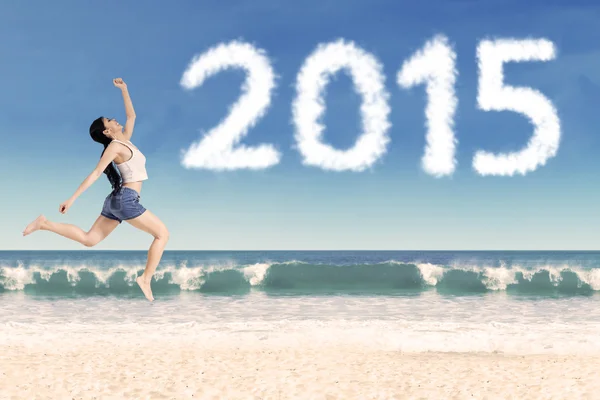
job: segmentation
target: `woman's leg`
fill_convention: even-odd
[[[126,221],[135,227],[152,235],[154,239],[149,249],[148,254],[146,267],[144,273],[139,277],[136,280],[148,300],[153,301],[154,299],[151,290],[150,283],[153,275],[159,263],[166,245],[169,239],[169,233],[163,222],[155,215],[147,209],[143,214],[135,218]]]
[[[94,246],[104,239],[119,225],[119,221],[111,219],[101,215],[97,218],[95,222],[88,232],[86,232],[80,228],[74,225],[49,221],[44,215],[41,215],[26,227],[23,233],[23,237],[38,230],[47,230],[58,234],[62,236],[80,243],[87,247]]]

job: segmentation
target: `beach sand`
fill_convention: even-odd
[[[0,348],[0,399],[306,399],[598,399],[600,395],[600,381],[596,378],[600,367],[600,357],[549,356],[508,356],[496,354],[422,353],[405,353],[353,347],[315,347],[303,349],[281,346],[274,347],[255,345],[212,345],[191,340],[169,341],[136,340],[127,344],[113,340],[65,340],[62,346],[54,342],[30,344],[3,344]]]

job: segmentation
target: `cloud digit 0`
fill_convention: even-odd
[[[385,79],[382,66],[373,55],[359,48],[354,43],[341,40],[320,45],[307,59],[298,74],[296,86],[297,96],[292,105],[293,119],[296,128],[295,137],[298,149],[302,156],[304,165],[316,166],[326,170],[341,171],[347,170],[362,171],[371,166],[384,154],[389,141],[388,132],[391,125],[388,119],[390,108],[388,104],[389,95],[385,87]],[[318,122],[326,110],[323,95],[330,77],[341,69],[345,69],[351,77],[356,91],[363,97],[360,109],[363,131],[352,148],[344,151],[336,149],[322,141],[324,125]]]

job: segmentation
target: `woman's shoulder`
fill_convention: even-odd
[[[122,141],[117,139],[113,139],[110,144],[111,145],[117,146],[119,147],[123,146],[127,147],[131,147],[134,145],[129,141]]]

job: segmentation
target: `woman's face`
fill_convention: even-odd
[[[111,133],[118,132],[122,131],[122,127],[115,119],[105,118],[103,120],[105,128],[104,134],[109,137]]]

